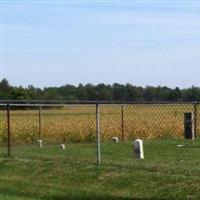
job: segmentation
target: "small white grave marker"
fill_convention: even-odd
[[[184,147],[186,145],[177,145],[177,147]]]
[[[114,143],[118,143],[119,142],[119,138],[117,137],[113,137],[112,140]]]
[[[143,141],[140,139],[136,139],[134,142],[134,148],[133,146],[134,153],[134,157],[137,159],[144,159],[144,154],[143,145]]]
[[[65,144],[61,144],[60,146],[62,147],[60,148],[64,150],[65,148]]]
[[[40,139],[41,140],[37,140],[38,144],[39,147],[42,148],[42,140]]]

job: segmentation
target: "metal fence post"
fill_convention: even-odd
[[[194,105],[194,136],[196,139],[197,133],[197,104],[198,104],[195,100]]]
[[[121,138],[123,142],[124,140],[124,106],[121,106]]]
[[[7,104],[7,145],[8,153],[8,157],[11,157],[11,142],[10,139],[11,141],[10,134],[10,106],[11,105]]]
[[[100,144],[100,126],[99,111],[99,105],[97,102],[96,107],[96,142],[97,154],[97,158],[96,156],[97,160],[97,165],[100,165],[101,163]]]
[[[39,124],[39,140],[41,140],[41,134],[42,130],[41,132],[42,127],[41,116],[41,106],[39,106],[39,122],[38,120]]]

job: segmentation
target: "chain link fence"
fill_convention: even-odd
[[[178,167],[184,168],[189,166],[199,166],[200,162],[200,142],[199,138],[200,128],[200,104],[197,102],[63,102],[45,102],[32,102],[2,102],[0,106],[0,157],[11,157],[23,159],[38,159],[51,160],[62,159],[69,163],[88,164],[94,164],[130,166],[144,165],[148,163],[149,166],[169,166],[169,168]],[[143,140],[144,146],[144,159],[139,161],[134,158],[133,141],[139,138]],[[188,113],[192,119],[188,122],[185,117]],[[192,135],[188,137],[188,133]]]

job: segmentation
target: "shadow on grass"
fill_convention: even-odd
[[[66,196],[55,196],[45,199],[48,200],[164,200],[164,199],[153,197],[155,198],[140,198],[128,197],[124,197],[108,196],[104,195],[102,196],[89,196],[85,197],[81,196],[74,197]]]

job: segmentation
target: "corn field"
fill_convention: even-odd
[[[64,143],[68,142],[75,143],[86,143],[95,142],[96,132],[96,104],[62,104],[48,104],[32,105],[10,104],[10,129],[12,141],[13,144],[30,144],[41,138],[48,143]],[[191,103],[176,103],[172,104],[152,103],[145,104],[141,103],[133,104],[99,104],[99,117],[101,140],[104,141],[110,141],[113,137],[117,137],[121,140],[125,141],[132,140],[136,138],[148,139],[177,138],[184,138],[184,113],[189,112],[195,113],[196,121],[196,131],[197,137],[200,130],[200,125],[198,120],[200,112],[199,105]],[[0,139],[1,143],[6,142],[8,123],[6,105],[0,105]]]

